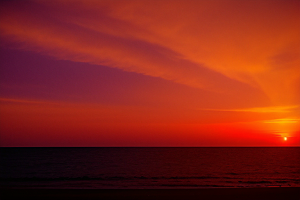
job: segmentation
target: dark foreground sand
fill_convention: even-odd
[[[202,199],[218,199],[222,200],[226,199],[253,200],[257,200],[261,199],[266,200],[271,200],[282,199],[287,200],[289,199],[300,200],[300,187],[287,187],[285,188],[228,188],[206,189],[192,189],[176,190],[172,189],[168,190],[163,189],[161,190],[76,190],[36,189],[21,190],[23,189],[2,190],[0,191],[2,200],[9,199],[48,199],[56,200],[57,199],[130,199],[134,200],[138,199],[143,200],[153,199],[158,200],[165,200],[169,199],[174,200],[181,199],[185,200]]]

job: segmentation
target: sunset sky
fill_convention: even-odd
[[[300,0],[195,0],[191,1],[185,0],[106,0],[75,0],[69,1],[57,0],[45,1],[41,0],[31,1],[1,1],[0,8],[0,146],[195,146],[300,146]]]

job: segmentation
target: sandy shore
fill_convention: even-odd
[[[64,190],[54,189],[56,190],[49,189],[45,190],[41,189],[15,190],[1,190],[1,199],[24,199],[29,198],[30,200],[35,199],[130,199],[134,200],[138,199],[145,200],[152,199],[163,200],[170,199],[174,200],[181,199],[187,200],[200,199],[218,199],[225,200],[223,199],[256,200],[260,199],[267,200],[283,199],[286,200],[291,199],[300,200],[300,187],[287,187],[285,188],[229,188],[205,189],[171,190]]]

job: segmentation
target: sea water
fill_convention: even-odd
[[[232,187],[300,187],[300,147],[252,148],[241,147],[199,148],[126,148],[73,148],[66,147],[62,148],[0,148],[0,188],[20,188],[29,189],[33,188],[74,189],[171,189]]]

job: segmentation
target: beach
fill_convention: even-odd
[[[273,200],[280,199],[286,199],[284,200],[293,199],[298,200],[300,197],[300,187],[276,187],[272,188],[221,188],[199,189],[187,189],[177,190],[173,189],[167,190],[145,190],[141,189],[135,190],[64,190],[58,189],[52,190],[46,189],[10,190],[1,190],[1,199],[24,199],[28,198],[33,199],[133,199],[131,200],[140,199],[146,200],[155,199],[160,200],[170,199],[175,200],[184,199],[188,200],[199,199],[229,199],[233,200],[238,199],[248,200],[253,199],[258,200],[260,199],[265,200],[269,199]]]

